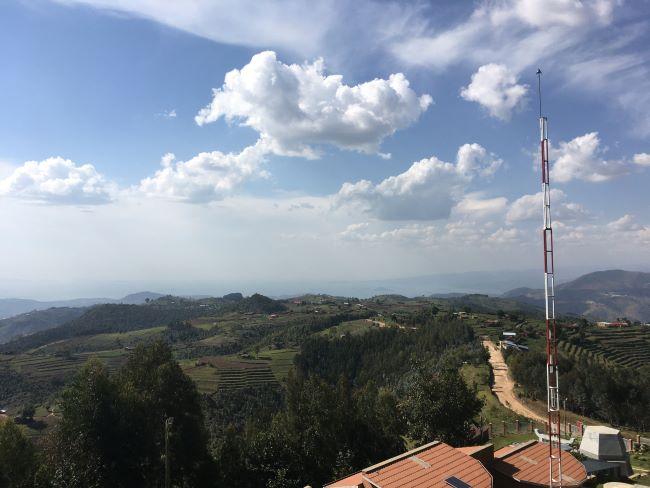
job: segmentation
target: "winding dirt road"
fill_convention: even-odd
[[[494,385],[492,389],[502,405],[518,414],[540,422],[545,422],[545,419],[523,404],[517,397],[514,390],[515,385],[508,373],[508,369],[500,349],[491,341],[485,339],[482,344],[489,350],[489,361],[493,371],[494,377]]]

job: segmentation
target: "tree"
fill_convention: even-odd
[[[475,389],[469,387],[459,373],[453,370],[444,370],[436,373],[430,373],[423,371],[418,372],[401,405],[402,411],[406,419],[409,437],[420,443],[424,443],[436,440],[440,440],[455,446],[465,445],[471,437],[470,429],[474,418],[478,415],[484,403],[477,397]]]
[[[120,482],[119,474],[128,471],[129,464],[122,449],[125,438],[122,426],[125,412],[121,412],[115,386],[109,377],[107,370],[97,359],[89,361],[82,369],[70,386],[64,390],[61,401],[62,419],[55,430],[50,436],[45,448],[45,459],[42,468],[41,477],[49,479],[50,485],[54,488],[100,488],[106,486],[127,486]]]
[[[222,485],[232,487],[286,487],[321,486],[332,479],[349,474],[368,465],[399,453],[403,448],[402,433],[393,428],[391,419],[380,419],[379,410],[382,417],[399,417],[395,402],[384,392],[370,392],[370,385],[361,394],[355,393],[346,379],[342,378],[333,386],[314,375],[306,377],[293,373],[288,376],[285,408],[274,417],[269,427],[257,431],[246,439],[245,477],[239,472],[235,479],[228,480]],[[228,459],[230,455],[224,448],[221,455]],[[225,439],[228,444],[233,445],[232,439]]]
[[[164,446],[164,422],[169,417],[174,419],[170,444],[173,483],[197,487],[207,485],[212,464],[207,448],[207,439],[199,394],[193,381],[185,375],[173,357],[170,347],[160,341],[149,345],[140,345],[135,348],[127,363],[120,372],[116,381],[120,396],[128,412],[129,431],[133,439],[125,447],[131,449],[130,456],[137,460],[139,465],[146,468],[141,470],[142,481],[140,486],[160,486],[164,475],[160,455]]]
[[[165,421],[170,417],[174,418],[170,442],[171,473],[173,485],[180,487],[200,487],[212,484],[211,460],[208,453],[199,396],[193,383],[182,371],[172,357],[170,348],[161,342],[149,346],[141,345],[136,348],[116,378],[110,377],[104,366],[98,360],[91,360],[62,395],[61,405],[63,417],[56,430],[51,436],[45,450],[46,456],[42,475],[53,488],[110,487],[123,488],[158,487],[164,484],[164,443]]]
[[[11,420],[0,420],[0,488],[27,488],[33,486],[34,478],[34,474],[36,470],[36,459],[34,447],[31,443],[23,434],[19,427]]]
[[[25,405],[24,406],[21,413],[21,417],[26,420],[33,420],[34,415],[36,410],[34,405],[30,403]]]

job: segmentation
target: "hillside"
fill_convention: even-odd
[[[606,270],[587,274],[567,283],[556,286],[556,311],[561,314],[582,315],[594,320],[613,320],[619,317],[625,317],[631,320],[650,321],[650,273],[623,271],[625,270]],[[542,289],[518,288],[504,294],[504,297],[513,299],[520,302],[540,306],[544,305],[544,293]]]
[[[57,327],[82,315],[88,309],[81,307],[76,308],[68,307],[57,307],[44,310],[38,310],[22,314],[12,317],[0,320],[0,344],[10,341],[14,338],[39,332],[50,328]]]
[[[11,317],[29,312],[54,308],[84,308],[99,304],[115,303],[132,304],[142,304],[149,300],[155,300],[164,296],[163,294],[144,291],[127,295],[121,298],[117,299],[99,297],[95,298],[78,298],[66,300],[42,301],[30,299],[14,298],[0,298],[0,319]]]

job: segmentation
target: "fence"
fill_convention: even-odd
[[[534,434],[536,428],[541,433],[547,432],[547,424],[541,422],[516,420],[513,422],[502,421],[497,423],[489,423],[476,432],[480,432],[483,441],[491,439],[495,437],[522,434]],[[580,438],[584,433],[585,425],[579,421],[574,424],[566,422],[561,424],[561,433],[568,438]],[[648,438],[637,435],[635,440],[623,437],[623,441],[627,452],[631,452],[636,450],[643,446],[650,447],[650,438]]]

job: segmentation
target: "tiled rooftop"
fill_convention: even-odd
[[[495,452],[493,469],[500,473],[517,481],[540,486],[548,486],[549,467],[548,463],[549,445],[535,441],[530,441],[518,445],[505,447]],[[563,479],[563,487],[578,487],[585,481],[587,475],[583,464],[569,453],[562,450],[561,456]]]
[[[477,460],[464,453],[441,442],[433,442],[363,470],[362,475],[365,482],[376,488],[425,488],[449,488],[449,484],[445,480],[453,476],[468,484],[473,488],[492,488],[492,477],[485,467]]]

